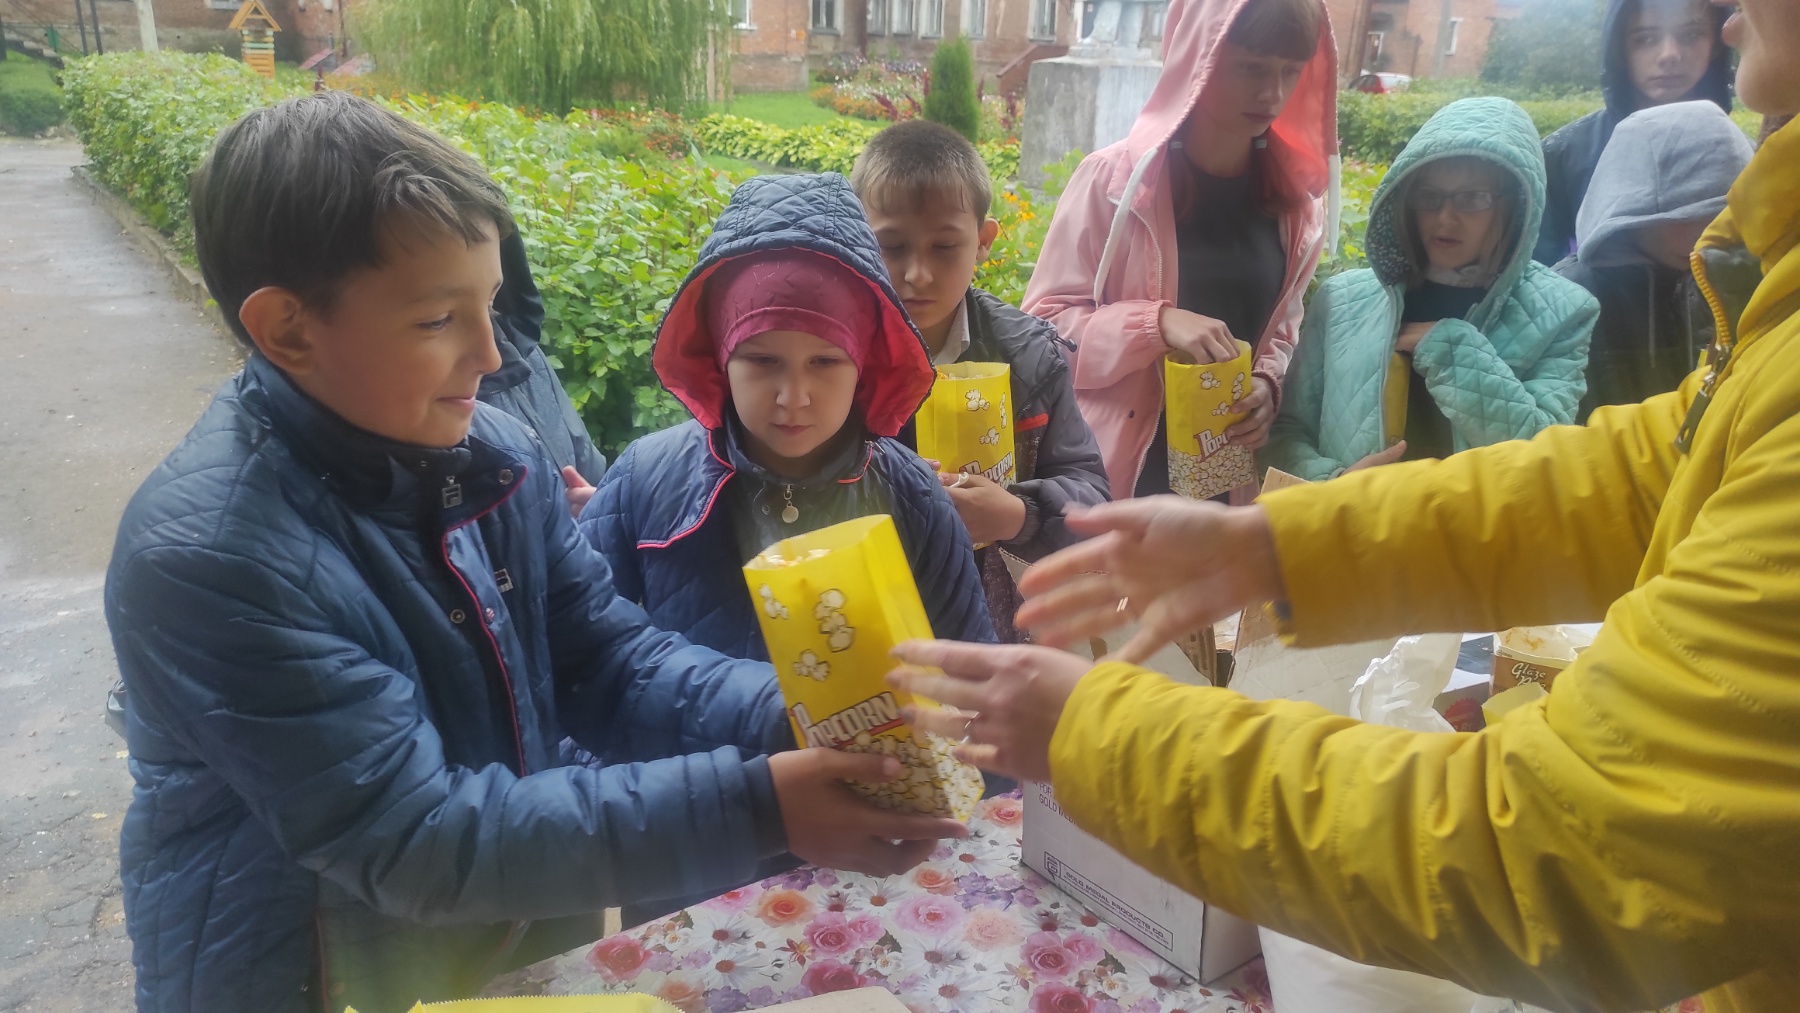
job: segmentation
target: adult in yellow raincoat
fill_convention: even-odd
[[[1601,635],[1541,701],[1476,734],[1424,734],[1357,723],[1295,701],[1252,702],[1226,690],[1183,687],[1121,660],[1093,667],[1044,648],[906,644],[903,661],[943,667],[949,678],[904,668],[894,679],[961,709],[921,718],[928,727],[966,738],[969,758],[1018,777],[1053,780],[1064,809],[1082,826],[1181,887],[1263,924],[1364,961],[1415,970],[1562,1010],[1644,1011],[1704,991],[1708,1013],[1772,1013],[1800,1009],[1800,123],[1765,142],[1692,258],[1721,335],[1707,364],[1672,394],[1594,413],[1590,423],[1428,462],[1390,466],[1276,494],[1244,509],[1160,499],[1105,505],[1070,523],[1100,536],[1041,563],[1023,585],[1035,598],[1019,616],[1049,642],[1066,642],[1134,617],[1146,630],[1123,656],[1257,600],[1280,600],[1294,641],[1308,645],[1410,631],[1482,629],[1605,618]],[[1739,96],[1765,114],[1800,111],[1800,0],[1743,0],[1725,35],[1741,52]]]

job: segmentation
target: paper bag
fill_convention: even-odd
[[[943,471],[980,474],[1004,486],[1016,480],[1014,424],[1009,365],[1001,363],[960,362],[936,368],[937,377],[930,394],[917,414],[917,448],[920,456],[938,461]]]
[[[881,806],[967,821],[985,788],[980,772],[950,755],[955,745],[940,737],[917,732],[900,717],[905,705],[936,706],[934,702],[889,689],[884,677],[895,666],[888,654],[898,642],[930,638],[934,636],[890,516],[878,514],[841,523],[775,543],[743,567],[797,741],[804,747],[820,746],[896,757],[906,769],[901,781],[853,786]]]
[[[1251,392],[1251,346],[1239,340],[1239,356],[1227,362],[1195,365],[1165,358],[1165,397],[1171,491],[1190,498],[1208,499],[1255,480],[1255,464],[1250,449],[1226,441],[1224,431],[1245,416],[1234,410],[1236,404]]]

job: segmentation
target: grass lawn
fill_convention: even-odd
[[[757,120],[787,129],[827,123],[846,118],[832,110],[816,106],[804,92],[782,92],[778,93],[744,93],[735,95],[729,103],[711,103],[708,112],[725,112]]]
[[[29,57],[17,51],[9,51],[7,60],[0,62],[0,133],[33,134],[62,120],[60,91],[52,64]]]

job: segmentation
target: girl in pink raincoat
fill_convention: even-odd
[[[1319,0],[1174,0],[1166,21],[1162,75],[1127,137],[1085,158],[1061,199],[1023,305],[1027,311],[1051,321],[1075,346],[1072,364],[1078,403],[1099,443],[1115,498],[1170,491],[1161,363],[1166,354],[1201,363],[1236,357],[1235,338],[1254,347],[1252,389],[1239,406],[1247,415],[1227,436],[1253,450],[1266,442],[1298,333],[1305,293],[1328,236],[1336,232],[1336,58],[1328,16]],[[1254,487],[1233,490],[1233,500],[1247,501]]]

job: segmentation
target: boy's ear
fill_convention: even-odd
[[[258,351],[289,375],[301,375],[309,371],[313,363],[313,348],[303,325],[303,304],[296,294],[284,288],[267,286],[257,290],[246,298],[239,311],[239,318]]]
[[[991,248],[998,238],[1000,223],[995,219],[989,217],[984,219],[978,233],[979,241],[978,251],[979,259],[985,261],[991,252]]]

